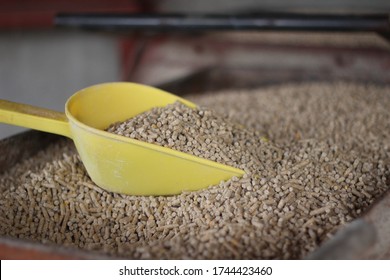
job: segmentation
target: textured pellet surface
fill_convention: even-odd
[[[131,126],[116,124],[111,131],[198,155],[245,169],[247,173],[242,179],[235,178],[204,190],[167,197],[138,197],[109,193],[96,187],[90,180],[71,143],[66,141],[50,147],[45,151],[2,174],[0,178],[0,234],[20,238],[103,252],[120,257],[145,258],[301,258],[313,250],[344,224],[361,215],[374,201],[388,190],[390,183],[390,88],[370,85],[313,83],[309,84],[276,86],[248,91],[230,91],[190,96],[193,101],[210,109],[191,110],[178,104],[162,109],[155,109],[130,121]]]
[[[268,141],[254,130],[249,130],[239,123],[230,120],[222,114],[216,114],[212,110],[204,108],[198,108],[192,109],[178,102],[162,108],[156,108],[125,121],[114,124],[107,129],[109,132],[170,148],[214,161],[243,169],[254,172],[269,162],[272,158],[273,154],[281,150],[274,146]]]

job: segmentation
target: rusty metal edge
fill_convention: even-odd
[[[0,237],[0,260],[21,260],[25,259],[32,260],[54,260],[99,259],[112,259],[110,256],[102,254],[86,251],[79,249],[71,248],[67,248],[63,246],[56,246],[51,244],[33,243],[35,242],[20,239],[16,239],[5,237]]]

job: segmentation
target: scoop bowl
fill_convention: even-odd
[[[193,109],[197,106],[189,101],[159,89],[139,84],[123,82],[116,82],[91,86],[77,92],[68,99],[65,106],[65,114],[50,110],[23,104],[0,100],[0,122],[21,126],[67,136],[73,140],[82,161],[92,181],[105,190],[130,195],[169,195],[178,194],[184,191],[193,191],[205,188],[235,176],[239,177],[245,174],[242,170],[175,150],[114,134],[104,131],[111,124],[128,119],[156,107],[162,107],[178,101]]]

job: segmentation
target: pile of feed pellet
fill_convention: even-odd
[[[138,197],[109,193],[95,186],[88,176],[70,141],[59,142],[2,174],[0,178],[0,235],[13,237],[101,252],[117,257],[142,258],[275,258],[280,259],[303,258],[331,236],[344,224],[359,216],[390,188],[390,88],[348,83],[309,83],[274,86],[254,90],[228,91],[186,97],[203,106],[194,110],[178,104],[152,110],[124,123],[113,124],[109,131],[154,143],[245,169],[247,174],[242,178],[235,178],[204,190],[165,197]]]
[[[251,173],[260,168],[264,169],[264,165],[272,159],[272,155],[277,151],[281,153],[280,149],[267,142],[265,138],[253,130],[251,131],[247,129],[242,125],[233,122],[222,115],[216,114],[212,110],[204,108],[198,108],[192,109],[178,102],[162,108],[155,108],[128,120],[111,125],[107,130],[109,132],[173,149],[235,167],[244,169]]]

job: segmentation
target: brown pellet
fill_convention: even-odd
[[[118,257],[141,258],[206,258],[215,259],[302,258],[334,234],[339,227],[362,214],[379,197],[389,189],[390,151],[390,88],[346,83],[308,83],[297,85],[287,85],[242,91],[227,91],[187,97],[206,107],[191,109],[179,104],[154,109],[121,124],[116,124],[111,128],[128,136],[245,169],[246,175],[242,178],[235,178],[204,190],[165,197],[136,197],[110,193],[97,187],[89,178],[71,143],[62,141],[0,175],[0,235],[96,251]]]

